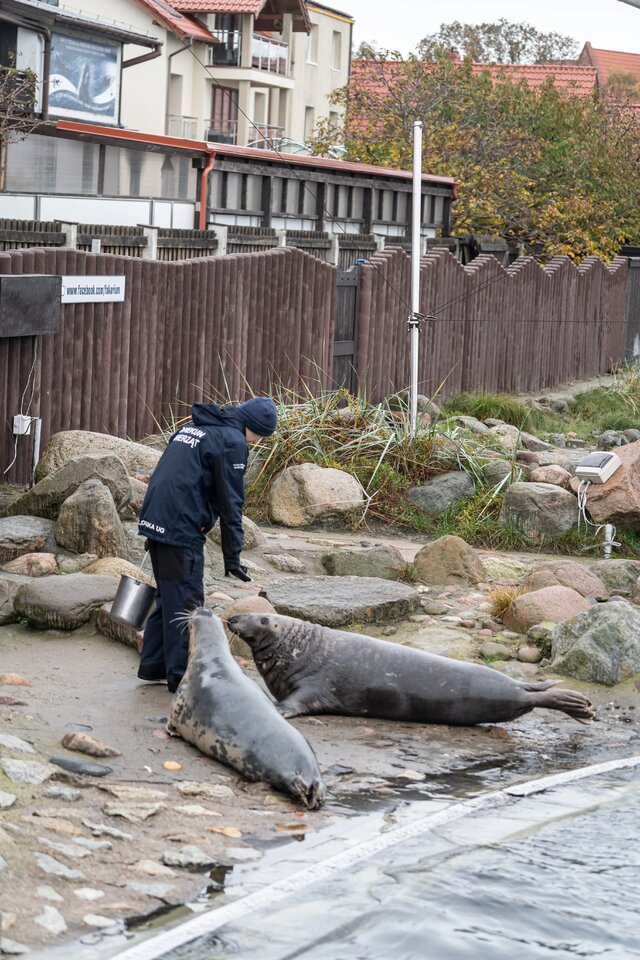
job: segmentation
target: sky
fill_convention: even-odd
[[[338,0],[325,0],[326,4],[355,17],[354,48],[363,41],[376,42],[378,46],[399,51],[404,55],[410,52],[425,35],[436,32],[441,24],[456,21],[464,23],[494,22],[502,18],[515,23],[527,22],[542,32],[558,32],[573,37],[581,47],[588,40],[594,47],[640,54],[640,10],[618,0],[516,0],[437,0]]]

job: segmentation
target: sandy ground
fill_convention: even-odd
[[[35,949],[74,940],[116,920],[141,918],[201,896],[221,885],[234,864],[260,857],[265,842],[291,842],[321,829],[336,818],[358,815],[372,799],[392,805],[417,797],[449,795],[544,775],[565,768],[640,753],[640,695],[633,683],[612,689],[566,684],[587,691],[598,707],[598,720],[588,727],[547,711],[538,711],[508,725],[467,728],[405,724],[331,716],[293,720],[315,749],[330,794],[323,810],[309,813],[263,784],[251,784],[182,741],[168,738],[164,729],[171,699],[164,684],[145,684],[136,678],[136,651],[103,636],[91,624],[74,632],[36,631],[19,624],[0,628],[0,672],[17,673],[31,685],[0,685],[0,697],[16,697],[21,705],[0,704],[0,731],[33,743],[36,755],[1,749],[4,756],[46,762],[55,755],[91,760],[61,747],[62,736],[78,724],[119,750],[122,756],[97,760],[113,769],[105,778],[70,774],[60,768],[43,785],[16,785],[0,772],[0,792],[16,794],[16,802],[0,813],[0,899],[4,937]],[[197,871],[162,863],[187,846],[195,846],[210,858],[210,865]],[[42,853],[83,875],[72,879],[56,876],[42,866]],[[62,785],[78,788],[80,798],[72,801],[46,795],[52,787]],[[425,633],[422,625],[410,624],[395,638],[410,643]],[[410,560],[419,543],[395,541]],[[93,850],[76,842],[83,839],[105,841],[110,845]],[[281,551],[287,553],[288,535],[272,533]],[[124,798],[115,795],[122,786],[135,787],[135,794]],[[134,820],[155,805],[161,804],[146,820]],[[301,551],[310,535],[297,535]],[[125,803],[119,814],[108,804]],[[166,762],[180,765],[177,770],[163,767]],[[52,920],[52,907],[64,921]]]

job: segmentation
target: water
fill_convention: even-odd
[[[640,957],[640,775],[628,772],[566,787],[466,818],[405,842],[265,909],[259,910],[207,937],[166,954],[172,960],[291,960],[559,960],[582,957],[622,960]],[[414,805],[403,816],[417,814]]]

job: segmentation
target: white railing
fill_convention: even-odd
[[[178,115],[168,115],[167,134],[173,136],[190,139],[197,139],[198,126],[198,122],[197,118]]]
[[[254,33],[252,37],[251,52],[251,68],[284,76],[288,75],[289,61],[289,50],[288,43]],[[224,66],[237,67],[241,66],[242,35],[240,31],[221,30],[216,33],[219,42],[208,47],[207,62],[208,66]]]

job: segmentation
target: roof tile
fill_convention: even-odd
[[[590,63],[597,71],[600,86],[606,86],[610,75],[614,73],[627,73],[640,78],[640,55],[636,54],[594,48],[587,42],[580,56],[580,63]]]
[[[165,0],[136,0],[139,6],[146,10],[161,23],[183,40],[190,38],[211,43],[216,42],[216,39],[206,27],[180,12],[175,4],[170,4]]]

